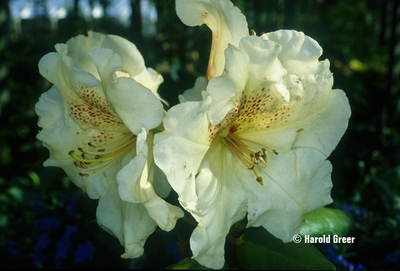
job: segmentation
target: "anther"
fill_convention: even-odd
[[[252,166],[247,168],[251,170],[253,169],[255,164],[256,164],[255,156],[254,153],[250,153],[251,161],[251,165],[249,166]]]
[[[95,148],[97,147],[90,142],[88,142],[88,144],[91,148]]]
[[[89,177],[89,174],[81,173],[79,173],[79,175],[85,177]]]
[[[82,148],[78,148],[79,151],[83,153],[86,153]]]

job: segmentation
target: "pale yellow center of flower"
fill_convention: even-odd
[[[86,177],[92,177],[102,172],[110,166],[128,150],[136,144],[136,138],[124,124],[115,111],[107,102],[101,89],[97,89],[85,87],[75,87],[76,92],[69,94],[67,101],[69,115],[81,128],[82,132],[77,132],[77,137],[88,138],[87,146],[77,146],[78,152],[71,150],[68,154],[75,159],[74,165],[81,171],[79,175]]]
[[[245,169],[252,170],[255,175],[258,182],[262,185],[262,177],[257,174],[256,168],[265,168],[269,161],[268,156],[268,150],[277,155],[278,151],[272,148],[254,141],[249,140],[238,135],[249,131],[254,132],[267,130],[272,127],[276,127],[282,125],[287,122],[290,117],[294,112],[291,108],[280,101],[279,98],[268,89],[261,87],[260,89],[243,91],[241,97],[234,102],[231,109],[222,121],[217,125],[209,127],[209,141],[221,140],[231,153],[238,165]],[[253,146],[256,145],[260,147],[257,150],[253,149],[249,145]]]
[[[77,147],[80,154],[79,157],[73,149],[68,154],[76,160],[74,163],[77,168],[81,171],[83,171],[78,174],[81,176],[88,177],[92,177],[102,172],[110,166],[122,156],[126,151],[135,146],[136,142],[136,136],[132,134],[125,136],[113,143],[100,148],[89,142],[88,145],[89,148],[85,148]],[[96,172],[92,174],[84,173],[89,171]]]

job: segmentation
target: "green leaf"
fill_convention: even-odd
[[[321,237],[324,235],[337,235],[340,237],[344,237],[348,235],[354,224],[353,218],[351,214],[343,210],[334,209],[328,208],[322,208],[304,216],[299,233],[302,236],[308,235],[312,237]]]
[[[195,260],[190,258],[187,258],[175,264],[169,266],[164,269],[182,270],[211,270],[213,269],[207,268],[201,265],[196,261]]]
[[[297,244],[292,242],[284,244],[281,240],[276,238],[263,228],[249,228],[240,238],[241,242],[237,246],[236,254],[239,265],[243,269],[274,270],[335,270],[335,266],[330,262],[311,244],[299,243]]]

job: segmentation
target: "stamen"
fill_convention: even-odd
[[[90,170],[90,171],[101,168],[102,169],[93,174],[81,173],[80,171],[79,175],[85,177],[92,177],[102,172],[114,163],[121,156],[128,150],[136,144],[136,136],[130,134],[107,146],[103,146],[99,149],[89,141],[88,145],[93,149],[97,149],[95,152],[91,151],[87,151],[79,147],[78,149],[81,153],[81,157],[77,156],[74,150],[69,151],[70,156],[75,159],[74,165],[82,171]],[[98,163],[98,165],[92,166],[86,166],[92,163]],[[88,155],[93,155],[94,159],[87,156]]]
[[[231,153],[235,160],[239,166],[245,169],[249,169],[247,167],[243,167],[239,162],[236,157],[238,157],[241,161],[243,164],[247,164],[242,160],[242,157],[237,154],[237,153],[233,151],[237,149],[232,148],[232,146],[228,144],[227,143],[224,139],[224,141],[225,145],[229,148],[228,149]]]
[[[256,181],[262,185],[263,185],[263,178],[257,174],[255,168],[265,168],[267,163],[269,163],[267,149],[278,155],[278,151],[262,144],[240,137],[231,133],[230,132],[227,136],[222,138],[223,142],[231,153],[237,164],[241,167],[248,170],[252,170],[256,177]],[[244,143],[243,140],[257,145],[262,146],[261,152],[254,150]]]
[[[251,160],[243,151],[230,136],[229,134],[228,136],[223,139],[226,139],[234,148],[234,150],[243,155],[243,156],[247,161],[248,162],[251,164]],[[249,149],[251,150],[250,152],[253,150]]]
[[[241,140],[246,141],[251,143],[256,144],[270,150],[276,154],[277,155],[280,153],[276,150],[264,145],[250,140],[237,136],[234,136]]]
[[[96,152],[90,151],[85,150],[85,153],[90,154],[96,155],[98,152],[102,152],[102,154],[104,154],[111,153],[125,145],[127,145],[136,140],[136,136],[128,135],[126,136],[125,136],[120,139],[113,144],[109,145],[97,150]],[[98,149],[90,142],[87,144],[93,148],[94,149]],[[108,151],[105,151],[105,149],[108,149]]]

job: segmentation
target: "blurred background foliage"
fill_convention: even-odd
[[[155,68],[165,79],[160,88],[160,95],[172,105],[178,102],[177,96],[193,85],[196,78],[205,74],[211,42],[211,33],[206,26],[193,28],[183,25],[176,14],[173,0],[3,0],[0,3],[0,253],[0,266],[15,268],[45,267],[80,268],[164,268],[182,258],[177,242],[188,251],[190,231],[178,233],[182,226],[178,221],[178,231],[170,233],[155,232],[147,241],[144,256],[136,260],[123,260],[118,256],[124,252],[117,240],[99,228],[95,220],[96,201],[89,199],[73,185],[59,168],[45,168],[41,165],[48,157],[48,152],[35,137],[38,131],[34,106],[41,94],[50,88],[50,83],[40,76],[37,65],[42,56],[54,50],[55,43],[64,43],[70,38],[79,34],[86,34],[88,30],[119,35],[135,43],[144,57],[147,66]],[[356,236],[356,243],[349,245],[335,245],[321,248],[326,256],[340,269],[393,269],[399,265],[400,241],[400,100],[399,92],[400,54],[399,0],[314,0],[300,1],[278,0],[232,0],[246,16],[250,27],[259,33],[285,29],[299,30],[316,39],[325,51],[321,59],[329,58],[335,81],[334,87],[345,90],[353,112],[346,134],[329,159],[333,165],[333,184],[332,195],[334,202],[330,207],[346,210],[352,214],[356,222],[351,236]]]

